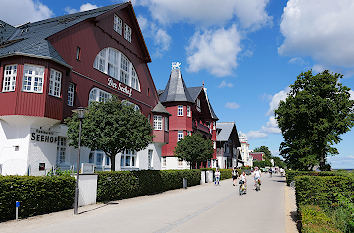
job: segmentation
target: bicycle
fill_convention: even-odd
[[[256,180],[255,189],[256,187],[256,191],[260,191],[260,188],[261,182],[259,178]]]
[[[240,196],[244,194],[246,194],[247,189],[245,185],[245,182],[241,180],[239,183],[240,185],[239,190],[239,194]]]

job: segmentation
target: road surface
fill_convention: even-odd
[[[286,232],[285,228],[286,216],[284,196],[285,178],[274,176],[270,179],[268,174],[264,174],[262,178],[261,192],[257,192],[253,189],[251,176],[248,177],[248,191],[246,195],[238,196],[238,186],[233,187],[231,179],[222,181],[220,185],[208,184],[183,189],[175,190],[156,195],[140,197],[113,202],[109,204],[99,204],[80,208],[80,215],[73,216],[73,210],[63,211],[22,220],[18,222],[12,221],[0,224],[0,233],[14,232],[29,233],[43,233],[82,232],[86,233],[107,232],[157,233],[190,232],[216,233],[221,232],[236,232],[248,233],[261,232],[282,233]]]

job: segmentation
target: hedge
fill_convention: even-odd
[[[0,176],[0,221],[10,220],[15,218],[15,205],[16,201],[20,201],[19,216],[21,218],[58,211],[66,209],[72,208],[74,200],[75,190],[75,178],[69,176],[49,177],[19,176]]]
[[[220,178],[221,180],[228,179],[232,178],[232,169],[220,169],[220,176],[221,176]]]
[[[182,188],[183,184],[182,182],[183,178],[187,178],[187,182],[188,186],[200,185],[200,170],[195,170],[151,170],[129,171],[100,172],[98,174],[97,201],[105,202],[114,200],[118,200],[128,198],[145,195],[149,195],[175,189]]]
[[[331,171],[320,171],[322,172],[314,171],[303,171],[291,170],[287,170],[286,173],[286,182],[288,186],[289,186],[291,182],[295,180],[295,177],[300,176],[308,175],[309,176],[330,176],[343,175],[343,173]]]

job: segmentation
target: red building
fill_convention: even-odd
[[[264,157],[265,154],[262,152],[253,152],[249,153],[250,155],[251,157],[252,155],[253,161],[263,161],[265,160]]]
[[[210,138],[214,143],[214,149],[216,149],[216,122],[218,119],[209,101],[206,90],[203,86],[187,88],[182,77],[180,67],[180,63],[172,63],[172,70],[167,84],[165,90],[159,91],[159,99],[162,104],[171,115],[169,119],[169,143],[164,145],[162,148],[162,169],[182,169],[189,168],[189,165],[184,161],[179,160],[178,158],[174,156],[174,150],[178,141],[186,136],[196,132],[201,133],[206,138]],[[215,165],[216,153],[215,151],[214,154],[213,161],[210,160],[201,165],[204,167],[212,167],[212,161]]]
[[[26,24],[16,27],[0,21],[0,144],[0,174],[43,174],[52,167],[69,167],[75,164],[77,152],[74,148],[68,146],[66,135],[67,126],[62,121],[72,114],[72,110],[78,107],[86,107],[92,101],[104,101],[113,95],[133,106],[153,122],[154,117],[168,121],[169,114],[162,105],[158,104],[159,98],[147,64],[151,59],[139,26],[131,3],[128,2]],[[154,131],[154,141],[145,150],[137,152],[127,151],[118,155],[116,167],[120,169],[160,169],[161,149],[163,144],[168,142],[168,133]],[[100,151],[91,151],[87,148],[83,150],[82,162],[96,164],[97,169],[110,169],[110,160]]]

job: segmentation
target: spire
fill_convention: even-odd
[[[190,94],[187,89],[181,74],[180,67],[181,63],[177,62],[173,62],[172,64],[172,68],[169,80],[163,93],[161,94],[160,99],[161,103],[170,102],[189,102],[194,103],[193,99],[191,98]]]

